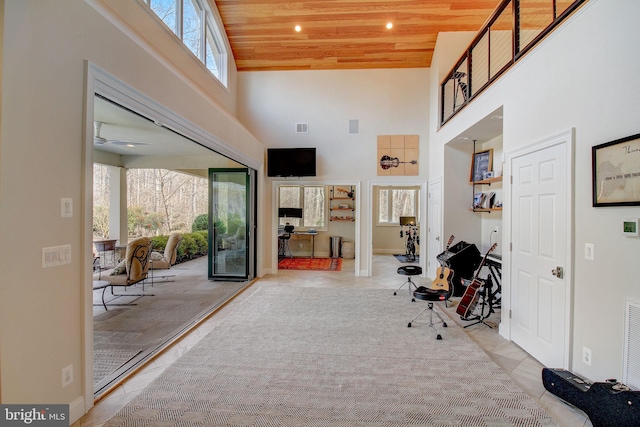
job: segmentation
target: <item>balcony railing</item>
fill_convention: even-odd
[[[440,125],[444,124],[516,62],[582,4],[589,0],[503,0],[450,72],[441,84]]]

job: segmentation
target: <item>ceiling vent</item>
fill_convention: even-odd
[[[309,132],[308,127],[308,123],[296,123],[296,133],[299,134],[308,134]]]

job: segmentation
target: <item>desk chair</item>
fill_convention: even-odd
[[[450,296],[450,292],[447,290],[435,290],[421,286],[413,292],[414,297],[417,299],[428,301],[428,306],[417,314],[408,324],[408,327],[412,327],[412,324],[420,317],[426,312],[429,311],[429,319],[428,326],[434,329],[436,333],[436,340],[442,340],[442,336],[438,328],[438,325],[442,325],[442,327],[447,327],[447,324],[439,313],[435,311],[434,302],[446,302]],[[434,321],[434,314],[438,319],[438,321]]]
[[[286,257],[293,258],[293,256],[290,249],[289,243],[291,236],[291,232],[285,232],[285,233],[279,236],[280,244],[280,246],[279,257],[282,258]]]

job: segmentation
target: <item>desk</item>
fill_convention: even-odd
[[[306,236],[310,236],[311,240],[312,253],[311,258],[314,258],[315,252],[315,236],[319,233],[315,232],[294,231],[289,234],[293,235]],[[279,230],[278,233],[279,238],[279,242],[281,241],[280,236],[284,235],[282,234],[288,234],[283,230]],[[281,252],[281,248],[279,248],[279,255]]]
[[[296,235],[307,236],[311,236],[311,240],[312,252],[311,258],[314,258],[315,250],[315,237],[317,234],[317,232],[298,232],[294,231],[292,234]]]

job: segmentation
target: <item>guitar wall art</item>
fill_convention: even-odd
[[[379,135],[377,138],[378,161],[377,168],[379,176],[417,176],[419,170],[418,166],[419,150],[419,135]]]

